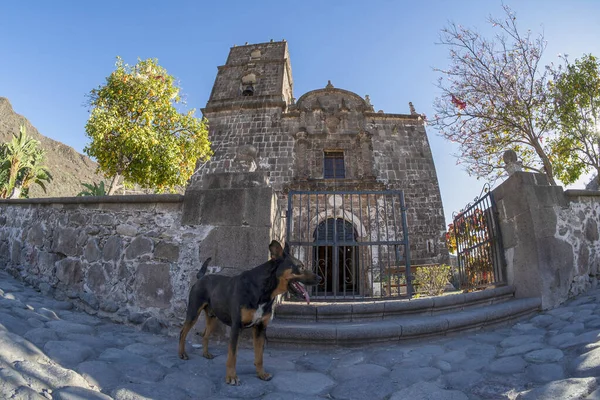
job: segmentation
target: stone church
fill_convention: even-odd
[[[393,280],[392,275],[404,272],[403,266],[409,258],[412,266],[445,263],[448,256],[443,237],[445,222],[436,171],[425,128],[425,122],[410,103],[408,114],[393,114],[375,111],[368,96],[362,97],[350,91],[334,87],[331,83],[296,98],[287,41],[272,42],[232,47],[225,65],[220,65],[208,103],[202,111],[209,122],[209,134],[214,155],[208,163],[199,167],[192,180],[197,185],[212,174],[263,171],[267,177],[267,183],[278,195],[282,222],[287,228],[287,239],[292,245],[296,244],[307,265],[317,268],[328,283],[321,288],[324,294],[363,296],[388,296],[401,293],[390,288],[406,285],[406,280]],[[387,289],[373,289],[374,282],[388,285]],[[402,248],[407,233],[410,244]],[[404,215],[406,232],[401,228]],[[402,199],[392,196],[400,191]]]

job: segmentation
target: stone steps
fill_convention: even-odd
[[[540,310],[541,302],[540,298],[514,298],[514,287],[504,287],[474,293],[460,294],[451,300],[445,299],[452,296],[389,302],[318,304],[306,306],[306,310],[301,311],[301,305],[286,303],[276,309],[275,318],[269,326],[268,335],[269,343],[309,346],[335,345],[346,346],[424,338],[432,336],[442,336],[455,332],[473,330],[517,320],[530,315]],[[343,310],[349,312],[344,316]],[[299,314],[293,316],[294,311]]]

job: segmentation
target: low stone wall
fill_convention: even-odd
[[[104,315],[118,321],[138,324],[143,323],[147,329],[154,330],[177,323],[184,314],[190,285],[200,264],[199,243],[203,241],[214,227],[193,225],[184,226],[180,224],[183,205],[183,195],[150,195],[145,196],[128,196],[38,199],[0,202],[0,265],[14,275],[59,299],[69,299],[90,313]]]
[[[57,299],[70,300],[86,312],[107,317],[115,321],[142,325],[142,329],[157,332],[165,330],[176,334],[183,322],[190,288],[203,261],[211,256],[210,271],[233,275],[267,261],[269,240],[282,238],[282,228],[275,194],[267,184],[265,173],[241,173],[215,174],[187,188],[186,195],[113,196],[8,200],[0,201],[0,267]],[[201,331],[204,325],[203,317],[195,328]]]
[[[550,185],[545,175],[522,172],[516,172],[492,192],[498,208],[507,268],[508,283],[517,287],[516,297],[541,297],[543,309],[553,308],[569,298],[597,285],[599,277],[600,245],[598,228],[600,223],[600,192],[563,190],[562,187]]]

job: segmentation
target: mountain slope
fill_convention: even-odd
[[[29,197],[65,197],[74,196],[84,189],[80,182],[86,183],[99,182],[105,178],[96,173],[97,164],[88,157],[79,153],[69,146],[41,135],[37,130],[25,117],[15,113],[8,99],[0,96],[0,144],[10,141],[14,134],[18,134],[20,125],[24,125],[29,136],[41,142],[41,146],[46,152],[46,165],[53,176],[53,181],[47,185],[47,194],[38,185],[32,185],[29,192]]]

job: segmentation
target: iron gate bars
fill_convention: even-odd
[[[490,285],[506,283],[504,255],[501,234],[498,221],[498,213],[492,193],[486,184],[482,192],[486,194],[475,199],[475,203],[469,206],[453,218],[453,227],[456,250],[458,258],[459,277],[461,289],[468,290],[483,288]]]
[[[410,270],[410,252],[404,195],[402,190],[388,191],[289,191],[288,196],[288,206],[286,222],[287,241],[298,259],[323,278],[321,284],[311,289],[313,298],[329,300],[368,299],[399,297],[410,297],[413,292]]]

